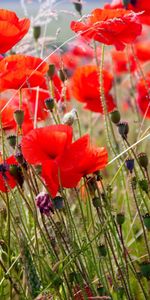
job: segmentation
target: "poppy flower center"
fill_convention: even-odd
[[[2,164],[0,164],[0,172],[5,179],[7,179],[7,177],[5,173],[8,171],[8,164],[4,163]]]
[[[134,7],[136,5],[137,1],[138,0],[130,0],[130,2]]]

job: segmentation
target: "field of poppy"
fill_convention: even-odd
[[[29,6],[35,0],[21,0],[25,17],[21,17],[14,11],[0,6],[0,182],[0,300],[138,300],[150,300],[150,172],[149,168],[150,112],[150,2],[146,0],[118,0],[94,2],[90,4],[81,0],[72,0],[67,9],[62,1],[38,0],[39,9],[37,15],[30,12]],[[62,27],[57,29],[54,35],[49,34],[49,28],[63,14],[71,17],[69,26],[60,21]],[[58,2],[61,10],[57,9]]]

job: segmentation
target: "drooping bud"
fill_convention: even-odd
[[[138,159],[140,166],[144,168],[145,169],[147,169],[148,163],[148,158],[146,153],[141,153],[138,155]]]
[[[22,110],[16,110],[14,113],[14,118],[18,126],[21,128],[22,125],[24,121],[24,111]]]
[[[41,34],[41,27],[39,26],[34,26],[33,29],[33,36],[36,42],[38,40]]]
[[[7,138],[9,144],[14,150],[16,146],[16,135],[9,135]]]
[[[41,214],[50,215],[50,213],[54,213],[54,208],[53,203],[51,199],[49,194],[45,192],[42,192],[37,195],[35,201],[36,199],[36,204],[39,209],[41,213]]]
[[[49,77],[52,79],[54,75],[55,71],[55,65],[54,64],[50,64],[49,67],[48,72],[47,72]]]
[[[45,105],[48,110],[52,112],[54,107],[54,99],[53,98],[49,98],[45,100]]]
[[[111,120],[114,124],[118,124],[119,123],[121,118],[120,113],[118,110],[114,110],[116,111],[112,111],[110,115],[111,116]]]
[[[127,168],[130,172],[131,174],[134,168],[134,159],[127,159],[125,163]]]
[[[116,220],[118,225],[122,225],[125,221],[125,217],[124,213],[118,213],[116,217]]]
[[[129,131],[129,126],[127,122],[121,122],[117,124],[119,133],[121,135],[123,139],[126,139],[127,137],[127,135]]]
[[[21,166],[19,166],[15,164],[11,164],[9,167],[9,171],[10,173],[15,179],[21,188],[22,188],[24,181],[24,179],[22,171],[20,167]]]

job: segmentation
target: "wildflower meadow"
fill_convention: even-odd
[[[57,0],[14,0],[14,7],[21,7],[19,13],[5,1],[5,7],[0,7],[0,300],[146,300],[150,299],[150,149],[150,0],[107,0],[89,1],[75,0],[69,1]],[[34,9],[38,3],[38,10]]]

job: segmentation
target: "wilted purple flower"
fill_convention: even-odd
[[[51,212],[54,213],[54,207],[51,199],[49,194],[45,192],[43,192],[39,193],[36,197],[36,203],[37,207],[39,207],[41,214],[44,214],[48,216]]]

